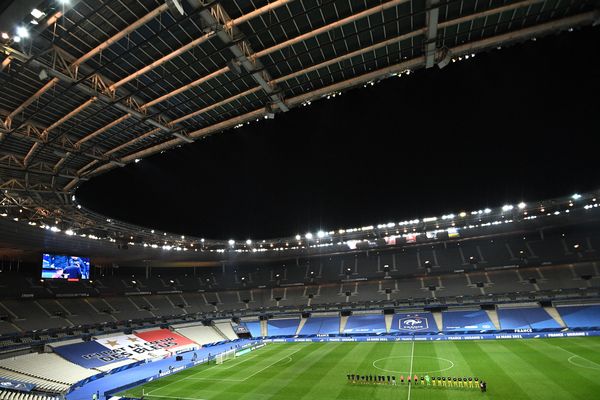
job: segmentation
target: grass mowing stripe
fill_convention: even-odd
[[[229,369],[230,367],[223,364],[217,365],[218,364],[206,365],[200,371],[195,371],[196,368],[202,368],[200,366],[172,375],[172,377],[175,377],[175,380],[169,383],[164,384],[147,393],[152,394],[159,390],[163,390],[168,387],[172,385],[177,383],[184,384],[183,380],[189,380],[194,377],[198,376],[199,374],[207,372],[212,373],[216,371],[220,372],[224,369]],[[268,355],[272,354],[276,355],[280,355],[280,349],[274,349],[269,352],[264,352]],[[234,367],[244,362],[244,358],[241,358],[242,361],[236,363],[236,359],[227,363],[235,363]],[[262,353],[262,350],[255,350]],[[228,378],[229,382],[233,379]],[[177,391],[181,388],[177,388],[176,391]],[[270,349],[268,347],[264,350]],[[243,369],[239,370],[243,372]],[[168,390],[167,393],[171,393]],[[187,371],[192,371],[191,373]]]
[[[412,376],[413,369],[414,353],[414,345],[415,343],[414,338],[413,336],[411,352],[409,375],[408,395],[407,399],[410,400],[411,396],[412,381],[410,380]]]
[[[529,398],[526,389],[521,386],[521,381],[513,379],[509,373],[505,370],[505,366],[509,368],[514,372],[515,364],[511,358],[512,354],[510,352],[506,353],[501,352],[496,341],[488,342],[466,342],[456,343],[458,349],[478,378],[490,383],[490,390],[498,391],[500,400],[501,398],[525,399]],[[467,346],[470,343],[473,347]],[[497,386],[500,390],[496,389]]]
[[[228,386],[228,392],[235,393],[236,400],[241,400],[245,398],[254,399],[258,396],[261,397],[270,397],[280,389],[284,389],[294,382],[298,372],[303,370],[314,361],[317,355],[323,351],[323,344],[314,345],[310,344],[275,344],[282,349],[300,350],[293,357],[293,362],[288,363],[278,368],[273,368],[265,371],[246,381],[232,384]],[[204,395],[208,393],[214,393],[222,390],[222,386],[217,383],[209,387],[203,386],[199,388]],[[256,366],[246,366],[252,369],[246,372],[254,373]]]
[[[320,343],[316,351],[311,352],[311,355],[289,365],[282,373],[286,377],[281,380],[286,384],[281,384],[282,382],[273,382],[278,377],[270,377],[259,386],[260,390],[265,390],[274,385],[276,389],[270,393],[273,398],[286,398],[288,391],[295,391],[299,397],[303,397],[309,389],[306,382],[317,382],[319,378],[323,376],[328,368],[331,368],[331,363],[335,361],[337,357],[329,357],[331,353],[336,353],[341,343]]]
[[[342,374],[363,374],[374,375],[375,380],[377,376],[382,374],[382,371],[373,367],[373,360],[386,359],[386,356],[395,355],[400,350],[404,356],[408,344],[404,342],[400,343],[390,344],[387,346],[382,346],[378,343],[346,343],[343,349],[354,356],[340,360]],[[337,391],[336,399],[344,400],[356,398],[358,392],[361,399],[368,398],[377,398],[377,394],[381,394],[384,388],[376,384],[355,384],[343,383]],[[393,392],[397,395],[400,394],[404,395],[404,388]],[[349,350],[345,349],[350,346]],[[342,379],[346,378],[343,375]]]
[[[588,363],[592,365],[596,369],[600,370],[600,347],[591,345],[595,342],[587,341],[585,346],[581,345],[584,343],[574,340],[567,342],[557,340],[559,341],[543,342],[554,347],[562,350],[568,353],[572,356],[574,356],[584,360]],[[576,353],[566,348],[568,347],[578,352]],[[598,358],[598,362],[593,359],[594,357]],[[585,356],[580,355],[585,353]]]
[[[545,377],[540,381],[545,382],[546,387],[544,391],[551,393],[557,398],[564,399],[590,399],[586,396],[580,397],[578,393],[586,393],[586,390],[581,391],[581,381],[574,383],[575,375],[571,374],[567,374],[557,366],[557,361],[535,347],[541,345],[534,339],[526,339],[524,340],[499,341],[498,345],[503,347],[513,355],[519,358],[524,364],[529,365],[530,373],[535,375]],[[526,344],[527,341],[532,341],[531,345]],[[548,386],[554,387],[549,391]]]
[[[221,370],[210,375],[206,376],[207,380],[197,381],[187,380],[182,388],[184,390],[192,390],[196,393],[201,392],[204,398],[209,393],[219,393],[223,391],[223,382],[227,382],[229,390],[234,391],[238,388],[245,388],[240,392],[247,393],[249,388],[254,388],[258,382],[260,382],[266,374],[264,372],[268,367],[272,367],[283,360],[289,357],[293,353],[295,354],[302,350],[307,349],[314,351],[315,349],[309,345],[303,344],[296,345],[276,344],[270,345],[272,351],[267,354],[260,354],[260,358],[256,363],[244,364],[239,371],[234,372]],[[248,379],[254,377],[255,373],[262,368],[263,374],[253,379]],[[275,376],[285,368],[281,368],[273,372],[269,375]]]

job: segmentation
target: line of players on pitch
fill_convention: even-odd
[[[451,387],[456,388],[479,388],[482,392],[486,392],[487,388],[486,382],[477,378],[468,377],[431,377],[427,374],[419,378],[419,376],[415,374],[413,378],[410,375],[405,378],[402,374],[399,378],[400,384],[410,384],[426,386]],[[396,376],[374,375],[369,375],[347,374],[348,383],[373,384],[371,383],[396,385]]]

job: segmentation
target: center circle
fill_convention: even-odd
[[[405,374],[409,374],[411,371],[404,371],[384,368],[377,365],[379,364],[381,365],[385,360],[396,359],[413,359],[413,373],[417,371],[421,373],[432,373],[443,372],[453,368],[455,364],[450,360],[441,357],[427,356],[390,356],[375,360],[372,364],[374,368],[383,371],[393,373]],[[436,360],[441,361],[446,364],[446,367],[437,369],[430,369],[418,367],[419,361],[417,360],[422,360],[422,364],[427,365],[427,362],[431,360]],[[414,368],[416,364],[417,368]]]

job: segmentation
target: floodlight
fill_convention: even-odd
[[[26,38],[29,37],[29,32],[26,27],[20,26],[16,28],[16,32],[18,36],[22,38]]]
[[[576,200],[581,198],[582,196],[580,194],[576,193],[572,195],[572,199]]]
[[[526,203],[522,202],[521,201],[518,205],[519,210],[520,209],[524,209],[526,207]]]
[[[229,245],[232,246],[236,243],[235,242],[233,239],[230,239],[228,242]]]
[[[310,232],[305,234],[305,238],[310,240],[311,239],[313,238],[312,232],[311,234]]]
[[[34,18],[38,19],[42,18],[45,14],[45,13],[39,10],[34,8],[31,12],[31,14]]]
[[[317,235],[319,238],[323,238],[325,235],[325,231],[324,233],[321,229],[320,231],[318,231]]]

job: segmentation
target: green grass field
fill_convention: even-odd
[[[146,400],[183,400],[344,399],[394,400],[413,399],[577,399],[588,400],[600,398],[600,338],[588,338],[470,341],[372,343],[319,343],[269,344],[263,348],[219,365],[201,365],[124,392],[121,396],[140,397],[143,389]],[[412,367],[413,375],[427,372],[431,375],[458,376],[476,376],[488,382],[488,390],[485,394],[476,389],[468,389],[399,385],[395,386],[352,384],[347,382],[346,373],[407,375]]]

